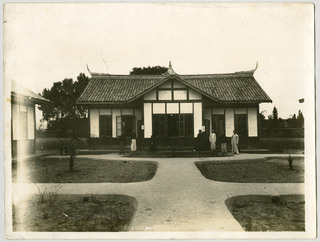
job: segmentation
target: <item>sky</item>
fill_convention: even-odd
[[[171,60],[174,71],[179,74],[201,74],[230,73],[254,69],[258,61],[258,67],[254,74],[257,81],[270,97],[274,103],[260,104],[260,111],[265,111],[266,116],[271,115],[274,106],[278,108],[279,117],[286,118],[293,114],[305,109],[308,102],[302,104],[297,101],[302,98],[313,100],[314,69],[314,47],[313,4],[265,3],[212,4],[172,3],[60,3],[14,3],[4,5],[4,82],[15,80],[38,94],[45,88],[50,88],[53,83],[68,78],[76,79],[80,72],[90,76],[86,68],[87,63],[91,71],[115,74],[128,74],[133,67],[153,66],[158,65],[166,67]]]

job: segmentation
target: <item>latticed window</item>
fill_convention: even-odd
[[[192,136],[193,134],[193,114],[180,114],[179,121],[179,136],[181,137],[185,137]]]

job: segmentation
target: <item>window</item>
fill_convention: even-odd
[[[187,90],[174,90],[174,100],[187,100]]]
[[[212,115],[212,128],[214,131],[216,135],[218,140],[220,140],[221,137],[225,136],[225,119],[224,115]]]
[[[110,115],[100,115],[99,120],[99,136],[102,137],[111,137],[112,135],[112,116]]]
[[[171,90],[159,90],[158,93],[158,99],[161,100],[172,100],[172,94]]]

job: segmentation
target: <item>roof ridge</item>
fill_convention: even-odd
[[[212,77],[227,76],[246,75],[253,75],[254,72],[252,71],[238,71],[240,72],[228,73],[220,73],[212,74],[214,73],[208,74],[179,74],[173,75],[171,76],[190,77]],[[167,76],[161,75],[139,75],[113,74],[101,74],[97,75],[95,74],[90,78],[109,78],[116,77],[135,78],[164,78]]]

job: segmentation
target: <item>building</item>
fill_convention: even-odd
[[[192,146],[200,128],[208,134],[213,128],[217,135],[217,143],[224,136],[231,137],[234,129],[240,136],[240,145],[244,147],[257,142],[259,135],[259,102],[273,102],[256,81],[254,77],[255,70],[223,74],[183,75],[175,73],[170,62],[168,71],[162,75],[117,75],[94,73],[88,69],[92,77],[89,83],[77,101],[78,104],[87,105],[89,111],[90,129],[91,140],[104,140],[111,143],[124,132],[126,136],[130,137],[133,130],[137,133],[138,140],[146,142],[154,135],[158,145],[165,145],[174,138],[182,146]]]
[[[12,80],[11,87],[11,137],[12,157],[14,157],[31,154],[35,153],[36,149],[36,121],[35,104],[39,104],[50,103],[50,101],[19,85]]]

